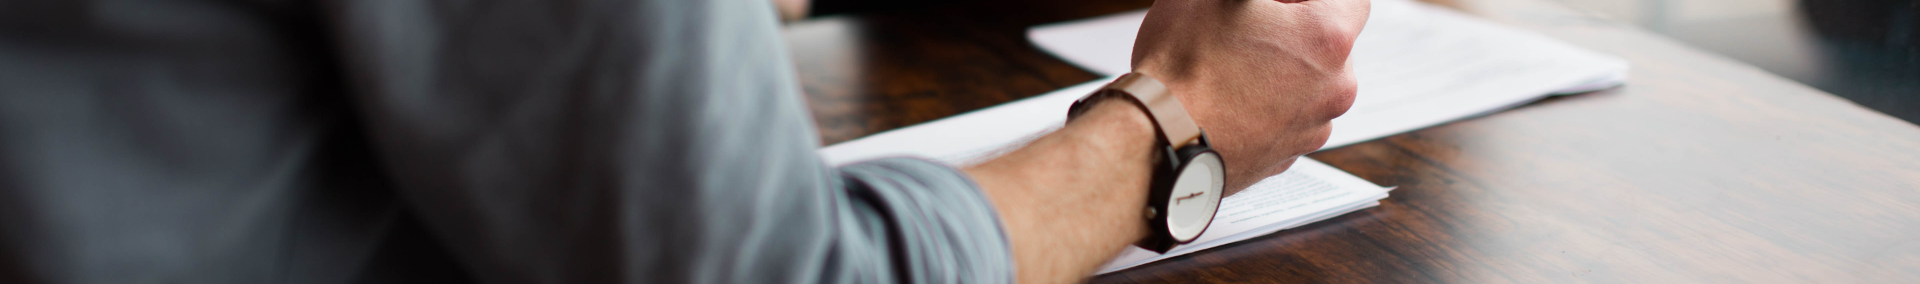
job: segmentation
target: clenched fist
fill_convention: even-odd
[[[1165,82],[1206,132],[1228,168],[1227,194],[1235,193],[1264,178],[1283,172],[1299,157],[1321,148],[1331,133],[1330,121],[1346,112],[1353,102],[1358,85],[1347,61],[1352,45],[1367,19],[1371,3],[1367,0],[1158,0],[1148,12],[1133,50],[1132,64],[1136,72],[1148,74]]]

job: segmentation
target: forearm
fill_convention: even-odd
[[[1142,110],[1123,102],[1110,101],[1101,103],[1063,128],[1011,153],[966,170],[995,204],[1011,242],[1020,280],[1024,283],[1058,283],[1078,281],[1128,245],[1147,236],[1144,212],[1151,169],[1154,128]]]

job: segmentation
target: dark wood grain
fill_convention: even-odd
[[[784,33],[797,65],[804,92],[820,129],[824,144],[835,143],[894,128],[916,124],[1035,95],[1098,78],[1095,74],[1062,62],[1033,47],[1025,38],[1025,30],[1033,25],[1137,9],[1150,5],[1151,1],[1062,1],[1031,3],[1012,1],[981,1],[917,11],[903,11],[869,15],[837,15],[789,24]]]
[[[1626,58],[1634,64],[1629,85],[1619,89],[1550,99],[1507,111],[1318,153],[1311,156],[1379,184],[1400,187],[1379,207],[1255,239],[1096,278],[1092,282],[1461,283],[1913,283],[1920,280],[1920,127],[1871,111],[1828,94],[1652,34],[1537,0],[1446,0],[1468,12]],[[1146,7],[1146,1],[1059,1],[1042,3],[972,3],[926,10],[826,18],[789,25],[786,34],[825,143],[833,143],[1010,101],[1098,78],[1041,52],[1024,39],[1026,26]]]

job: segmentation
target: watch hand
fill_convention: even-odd
[[[1175,199],[1176,203],[1177,204],[1184,201],[1185,200],[1193,198],[1198,197],[1205,194],[1204,190],[1201,192],[1194,192],[1194,193],[1184,197],[1180,197]]]

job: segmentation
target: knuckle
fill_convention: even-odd
[[[1326,56],[1343,60],[1347,57],[1350,52],[1355,40],[1353,37],[1345,36],[1343,32],[1333,29],[1327,29],[1318,41],[1323,47],[1323,51],[1327,52]]]
[[[1330,139],[1333,130],[1331,124],[1320,124],[1314,131],[1311,137],[1303,143],[1297,146],[1298,148],[1293,151],[1295,156],[1301,156],[1315,152],[1325,145]]]
[[[1349,57],[1357,38],[1357,30],[1349,25],[1345,25],[1337,23],[1321,23],[1312,39],[1319,52],[1318,56],[1325,60],[1323,64],[1330,67],[1342,67]]]
[[[1311,20],[1313,29],[1315,29],[1313,41],[1320,45],[1333,56],[1344,59],[1357,39],[1364,25],[1364,20],[1367,16],[1363,9],[1357,14],[1339,9],[1330,9],[1333,11],[1321,11],[1314,13]]]
[[[1325,117],[1329,120],[1340,116],[1347,112],[1355,102],[1360,87],[1355,77],[1351,72],[1347,72],[1332,81],[1323,112],[1327,114]]]

